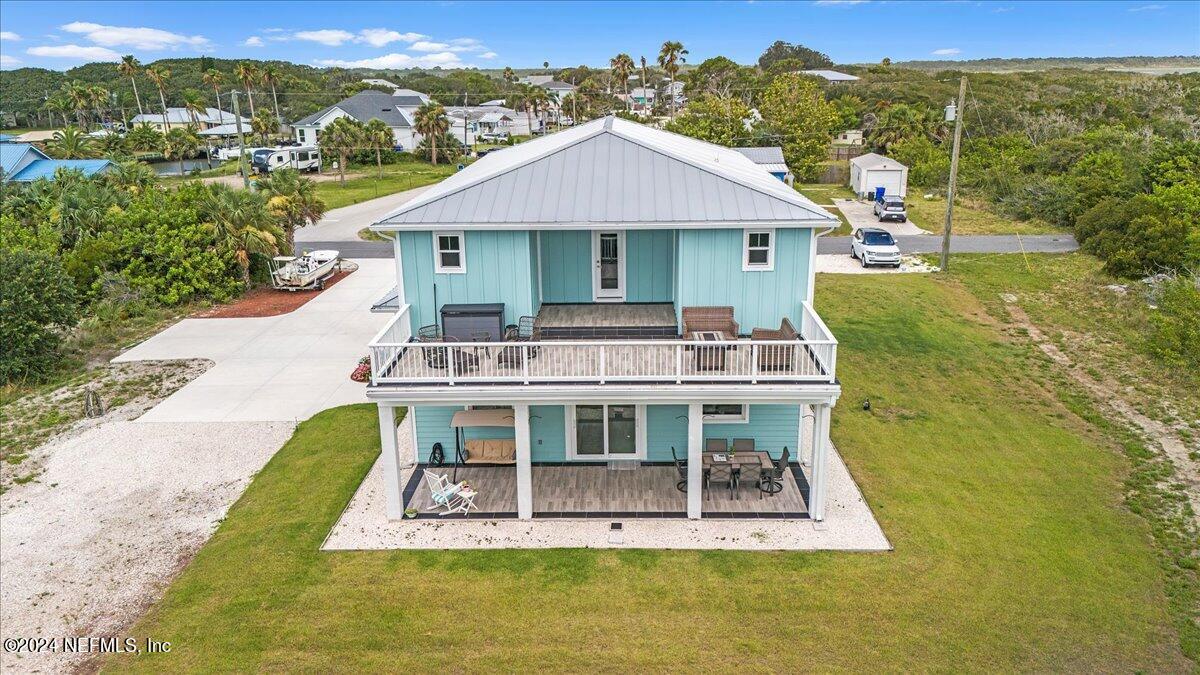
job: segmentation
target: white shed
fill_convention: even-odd
[[[906,196],[908,167],[894,160],[875,153],[869,153],[850,159],[850,187],[857,195],[869,197],[875,195],[878,188],[884,188],[884,195]]]

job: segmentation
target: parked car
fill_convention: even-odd
[[[509,138],[509,133],[506,131],[499,131],[497,132],[485,132],[479,135],[481,140],[491,142],[506,142]]]
[[[880,222],[887,220],[895,220],[899,222],[906,222],[907,218],[906,208],[902,197],[891,195],[877,197],[874,206],[874,213]]]
[[[858,259],[864,269],[870,265],[888,265],[898,268],[901,264],[899,248],[891,234],[883,229],[875,228],[860,228],[854,232],[851,242],[851,257]]]

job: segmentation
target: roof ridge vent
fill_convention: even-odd
[[[610,114],[606,116],[603,128],[607,131],[611,131],[613,127],[613,121],[616,115]]]

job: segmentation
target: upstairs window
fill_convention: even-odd
[[[774,266],[775,230],[745,230],[744,241],[743,271],[772,271]]]
[[[465,264],[464,237],[463,232],[435,232],[434,236],[435,244],[435,273],[465,273]]]

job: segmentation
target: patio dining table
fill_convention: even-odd
[[[702,463],[704,468],[708,468],[715,464],[728,464],[737,469],[743,466],[755,465],[765,467],[771,466],[773,460],[768,453],[764,451],[757,451],[747,452],[746,451],[734,453],[726,452],[722,453],[708,452],[703,453]],[[726,456],[726,460],[722,462],[717,461],[715,457],[718,453]]]

